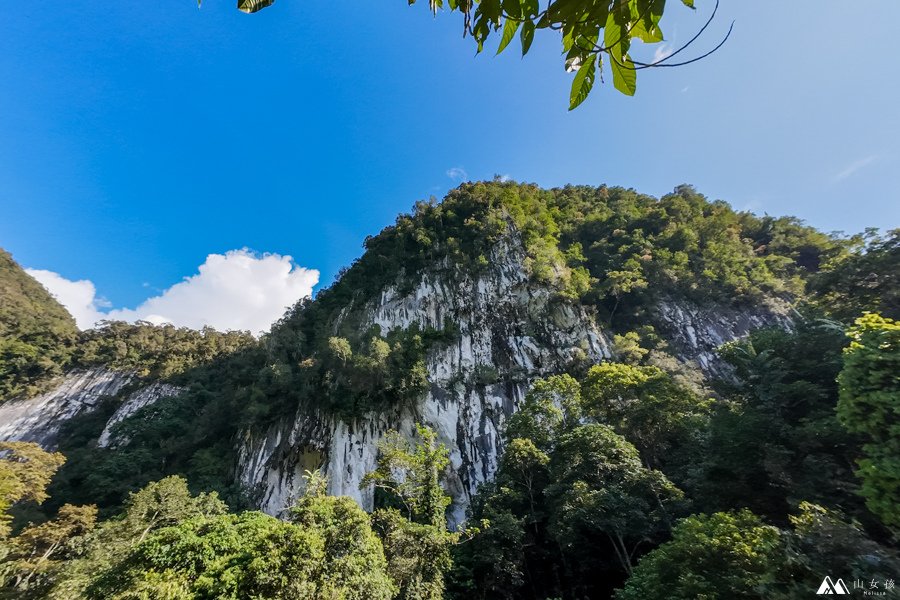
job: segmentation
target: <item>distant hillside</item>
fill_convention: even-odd
[[[60,303],[56,301],[44,287],[24,271],[5,250],[0,249],[0,399],[35,391],[38,383],[61,373],[70,358],[78,332],[74,319]]]

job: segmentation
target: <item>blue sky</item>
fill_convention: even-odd
[[[410,7],[402,0],[331,2],[282,0],[257,15],[240,14],[230,2],[206,1],[200,9],[191,1],[103,3],[75,0],[65,3],[24,3],[0,18],[0,244],[27,267],[52,271],[70,280],[88,279],[113,307],[131,308],[195,273],[207,256],[241,248],[292,256],[297,264],[321,271],[321,285],[361,252],[362,238],[379,231],[418,199],[441,195],[459,182],[447,174],[458,168],[473,180],[500,174],[549,186],[568,183],[625,185],[658,196],[687,181],[711,197],[760,212],[794,214],[825,230],[900,227],[900,82],[893,56],[900,5],[896,0],[870,0],[863,9],[814,0],[727,2],[699,48],[711,47],[735,19],[734,35],[718,54],[688,67],[640,73],[637,97],[624,98],[608,85],[600,86],[578,111],[566,111],[570,76],[563,72],[556,35],[540,31],[530,55],[522,61],[515,46],[497,58],[491,50],[476,58],[471,40],[462,40],[459,15],[446,13],[432,19],[425,3]],[[701,23],[712,2],[700,0],[697,14],[671,0],[663,28],[672,42],[684,41]]]

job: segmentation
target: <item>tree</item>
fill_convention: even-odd
[[[648,282],[645,278],[639,261],[632,258],[625,261],[623,270],[613,270],[606,273],[606,277],[601,284],[599,291],[613,297],[614,303],[609,313],[608,321],[612,325],[613,318],[623,298],[631,292],[642,289],[647,288]]]
[[[860,452],[861,437],[845,430],[837,418],[838,388],[836,379],[842,367],[842,354],[848,340],[840,323],[821,319],[798,319],[791,331],[776,327],[757,330],[744,339],[730,343],[719,349],[720,356],[734,368],[735,379],[728,386],[719,386],[723,398],[716,403],[706,435],[698,440],[695,454],[697,458],[687,479],[678,481],[704,512],[716,512],[744,506],[777,526],[787,526],[789,515],[802,500],[837,509],[872,526],[872,515],[866,510],[853,475],[854,463]]]
[[[61,600],[73,600],[91,596],[89,589],[105,589],[113,574],[120,571],[124,560],[145,540],[155,531],[197,519],[212,518],[226,513],[227,507],[214,492],[191,496],[184,478],[173,476],[150,484],[141,490],[130,495],[122,515],[118,518],[105,521],[88,534],[83,542],[85,546],[77,558],[67,561],[48,597]],[[102,597],[104,593],[97,592]]]
[[[36,596],[48,590],[55,581],[66,560],[71,560],[79,556],[83,549],[85,536],[93,530],[96,522],[97,510],[95,506],[75,506],[66,503],[60,509],[55,518],[38,525],[29,525],[10,542],[11,549],[2,570],[7,580],[8,586],[30,596]]]
[[[839,420],[851,431],[863,435],[866,439],[863,449],[864,457],[858,461],[859,469],[857,473],[863,482],[861,492],[869,509],[882,520],[885,525],[896,530],[900,529],[900,376],[900,322],[869,313],[859,318],[848,332],[851,342],[844,355],[844,367],[839,376],[840,396],[837,408]]]
[[[636,88],[636,72],[643,69],[681,66],[701,59],[719,49],[731,33],[731,29],[722,41],[711,50],[695,58],[675,62],[671,60],[696,41],[715,17],[715,9],[706,23],[688,43],[665,57],[648,63],[633,59],[630,54],[633,39],[648,44],[662,43],[664,39],[660,24],[665,5],[664,0],[551,0],[543,10],[537,0],[447,0],[447,6],[453,11],[459,10],[463,14],[464,26],[463,33],[474,38],[478,53],[483,51],[485,42],[493,35],[501,36],[496,54],[503,52],[518,33],[523,57],[530,50],[536,30],[561,31],[566,70],[576,73],[570,93],[570,111],[581,104],[590,92],[599,73],[602,79],[604,60],[608,63],[615,88],[626,95],[634,95]],[[247,13],[253,13],[273,4],[275,0],[238,0],[238,9]],[[435,13],[444,7],[444,0],[429,0],[430,10]],[[684,5],[693,9],[695,0],[681,0]]]
[[[631,573],[636,554],[642,545],[653,542],[668,529],[672,513],[677,510],[683,495],[662,473],[644,467],[634,446],[605,425],[588,423],[562,436],[552,456],[550,468],[551,483],[545,492],[552,511],[551,529],[566,551],[581,555],[588,546],[600,546],[599,540],[605,539],[624,573]]]
[[[244,598],[315,600],[326,598],[343,598],[347,600],[389,600],[393,588],[383,569],[384,559],[377,539],[372,534],[365,513],[347,523],[320,523],[307,527],[283,522],[262,513],[248,511],[237,515],[231,514],[196,518],[156,531],[138,546],[113,570],[108,570],[86,590],[86,598],[214,598],[238,600]],[[330,536],[322,527],[337,530],[337,536]],[[365,535],[361,540],[355,537],[357,532]]]
[[[413,444],[395,431],[390,431],[379,445],[379,456],[375,470],[367,474],[362,481],[362,487],[371,485],[386,494],[386,500],[392,504],[402,506],[407,519],[413,522],[439,527],[446,526],[446,510],[450,503],[450,499],[439,484],[449,463],[448,450],[437,441],[436,432],[425,426],[417,425],[418,440]]]
[[[636,366],[617,363],[604,363],[590,368],[582,384],[583,411],[609,425],[638,448],[647,465],[652,468],[662,468],[675,449],[696,441],[695,433],[703,429],[707,422],[711,402],[700,398],[691,390],[674,382],[668,374],[654,366]]]
[[[581,391],[578,382],[569,375],[559,375],[537,380],[533,385],[519,410],[511,416],[504,431],[504,437],[508,445],[517,439],[525,440],[535,445],[541,452],[550,452],[563,430],[576,424],[581,414]]]
[[[363,600],[393,597],[395,590],[388,574],[382,544],[371,528],[369,517],[351,497],[326,496],[326,479],[317,473],[307,473],[307,486],[305,492],[290,510],[290,521],[305,531],[313,533],[323,540],[324,557],[318,566],[327,585],[323,584],[318,597],[343,594],[342,598]],[[335,590],[329,590],[327,586],[334,586]]]
[[[375,470],[366,475],[361,486],[373,485],[380,494],[383,507],[375,511],[372,518],[376,530],[382,538],[389,572],[399,589],[398,598],[406,600],[441,600],[444,594],[445,576],[452,565],[449,549],[460,540],[460,534],[447,531],[446,509],[451,502],[440,483],[450,462],[446,448],[437,441],[436,432],[420,424],[417,428],[418,439],[413,442],[406,440],[397,431],[391,431],[379,445],[379,455]]]
[[[522,519],[503,500],[496,486],[490,482],[482,485],[473,500],[469,511],[473,517],[489,524],[466,543],[455,546],[453,550],[453,568],[448,577],[448,588],[451,598],[469,599],[474,598],[482,599],[497,598],[509,599],[520,597],[517,592],[527,581],[526,565],[527,559],[526,553],[534,550],[534,530],[540,527],[540,522],[531,523],[527,528]]]
[[[481,486],[470,507],[470,520],[486,522],[490,525],[468,541],[454,549],[454,569],[451,580],[451,591],[454,598],[467,598],[474,594],[480,598],[516,598],[521,588],[528,589],[537,597],[555,595],[562,587],[558,573],[554,572],[558,565],[558,545],[548,532],[549,513],[545,490],[550,481],[550,455],[564,432],[577,424],[581,409],[580,385],[570,375],[559,375],[536,381],[518,411],[510,417],[503,434],[505,445],[494,480]]]
[[[61,374],[69,362],[78,331],[74,319],[66,310],[46,289],[15,262],[9,253],[0,248],[0,403],[14,397],[41,391],[52,378]]]
[[[54,473],[65,461],[65,457],[58,453],[50,453],[41,449],[39,445],[29,442],[0,442],[0,541],[10,534],[10,522],[12,518],[8,513],[9,508],[16,503],[29,500],[39,503],[43,502],[47,497],[46,489]]]
[[[811,278],[809,286],[814,303],[835,318],[850,323],[864,311],[876,312],[887,318],[900,319],[900,229],[893,229],[880,236],[876,230],[869,230],[861,236],[855,236],[850,240],[857,243],[853,252],[847,252],[833,259]]]
[[[807,502],[800,502],[798,513],[790,517],[792,531],[785,532],[787,577],[772,587],[774,592],[783,592],[785,598],[800,598],[808,595],[809,591],[820,584],[824,573],[842,573],[846,581],[871,578],[872,573],[896,573],[900,568],[897,552],[870,539],[860,524],[837,511]],[[783,597],[773,594],[773,598]]]
[[[764,524],[760,519],[746,509],[737,512],[690,516],[680,521],[672,531],[673,539],[647,554],[639,563],[623,589],[616,593],[616,600],[644,600],[650,598],[664,598],[672,600],[762,600],[769,597],[764,586],[776,578],[777,569],[783,557],[781,536],[778,529]]]

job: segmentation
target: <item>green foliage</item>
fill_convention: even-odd
[[[0,541],[9,535],[11,517],[8,513],[10,507],[17,503],[30,500],[39,503],[47,499],[46,489],[52,476],[65,461],[65,457],[59,453],[50,453],[43,450],[37,444],[29,442],[0,442]]]
[[[864,437],[863,455],[857,473],[863,483],[861,492],[869,509],[881,519],[886,526],[900,531],[900,322],[871,313],[859,318],[848,332],[851,342],[844,355],[844,367],[839,376],[840,392],[838,415],[842,423],[850,430]]]
[[[452,565],[449,549],[460,540],[460,534],[446,531],[446,509],[451,502],[440,483],[449,464],[447,449],[437,441],[436,432],[420,424],[417,428],[417,440],[408,441],[395,431],[391,431],[379,445],[379,455],[375,470],[366,475],[361,486],[374,486],[377,492],[381,492],[380,504],[387,506],[374,511],[373,522],[383,541],[389,572],[399,588],[398,598],[404,600],[442,600],[444,591],[445,575]]]
[[[196,519],[205,519],[225,514],[227,507],[220,501],[215,493],[192,496],[184,479],[177,477],[169,477],[148,485],[128,498],[124,511],[118,518],[107,520],[89,532],[79,542],[80,548],[76,555],[62,565],[48,596],[55,599],[73,600],[88,597],[103,597],[103,593],[96,591],[104,586],[106,581],[119,576],[132,551],[159,530]]]
[[[71,316],[39,283],[22,270],[5,251],[0,250],[0,402],[13,397],[41,392],[54,377],[60,375],[67,369],[102,365],[115,369],[134,371],[140,376],[167,378],[175,376],[251,344],[254,340],[249,334],[242,332],[219,333],[209,328],[200,331],[168,325],[155,326],[148,323],[128,324],[121,322],[104,322],[94,329],[79,333]]]
[[[718,404],[712,418],[706,443],[697,444],[698,466],[693,479],[682,483],[707,512],[745,507],[780,525],[785,525],[791,508],[804,500],[840,509],[844,512],[865,519],[852,474],[852,464],[859,451],[859,436],[848,434],[838,421],[834,410],[839,397],[835,380],[842,366],[842,350],[846,343],[842,328],[832,321],[811,320],[799,322],[793,332],[774,328],[758,330],[745,339],[722,348],[722,357],[733,366],[738,380],[734,386],[723,390],[728,400]]]
[[[267,417],[266,399],[254,385],[265,366],[265,355],[259,345],[253,344],[172,377],[174,381],[186,387],[184,393],[158,400],[117,425],[113,435],[129,440],[112,448],[100,448],[94,443],[126,391],[116,399],[108,399],[94,412],[82,414],[65,424],[59,435],[59,449],[70,458],[51,485],[51,509],[62,502],[97,504],[103,517],[118,512],[129,493],[139,489],[148,483],[175,474],[187,476],[194,490],[217,490],[232,506],[241,507],[246,503],[234,478],[234,439],[239,431]]]
[[[360,486],[373,486],[383,493],[388,505],[402,506],[409,521],[443,528],[446,522],[445,512],[451,501],[439,484],[449,464],[448,450],[437,441],[436,432],[420,424],[417,428],[418,439],[413,442],[409,441],[396,431],[390,431],[379,445],[379,455],[375,471],[366,474]]]
[[[712,401],[701,399],[690,389],[675,382],[667,373],[655,366],[636,366],[618,363],[603,363],[589,369],[582,385],[583,410],[609,426],[636,446],[646,464],[654,468],[671,467],[676,451],[685,449],[697,442],[696,433],[705,428]]]
[[[320,499],[317,506],[310,502],[296,514],[303,524],[295,525],[255,512],[192,519],[158,531],[136,546],[122,562],[96,579],[87,589],[86,598],[134,598],[155,597],[238,599],[249,598],[298,599],[343,598],[350,600],[388,600],[393,588],[384,571],[384,560],[379,540],[371,533],[366,515],[349,499]]]
[[[232,331],[222,333],[208,327],[198,330],[183,327],[177,328],[170,324],[156,326],[142,321],[135,324],[112,321],[103,321],[95,328],[82,332],[74,357],[73,364],[82,367],[102,365],[112,369],[132,371],[141,377],[149,377],[155,379],[170,379],[251,345],[255,342],[248,332]]]
[[[451,11],[459,10],[464,16],[464,33],[473,37],[479,54],[492,35],[499,35],[497,54],[504,52],[519,31],[522,57],[529,52],[536,29],[562,32],[562,47],[567,70],[577,70],[572,86],[569,110],[574,109],[586,99],[598,73],[602,76],[603,57],[609,62],[615,88],[625,95],[635,95],[637,70],[659,66],[678,66],[666,57],[649,64],[631,59],[630,52],[633,40],[648,44],[662,43],[664,39],[660,24],[665,4],[662,0],[589,1],[553,0],[543,7],[535,0],[445,0]],[[273,0],[237,0],[238,9],[247,13],[253,13],[273,4]],[[434,14],[445,6],[444,0],[429,0],[429,7]],[[694,0],[681,0],[684,6],[694,8]]]
[[[388,572],[381,541],[372,531],[369,517],[354,500],[348,497],[331,497],[325,495],[326,481],[319,475],[308,474],[306,491],[290,510],[290,521],[304,531],[312,534],[322,541],[322,557],[317,562],[318,589],[312,597],[339,597],[362,600],[393,597],[395,589]]]
[[[8,591],[15,590],[16,595],[23,597],[42,597],[51,589],[62,569],[66,566],[66,562],[78,558],[83,551],[85,538],[95,527],[97,511],[95,506],[75,506],[68,504],[61,507],[55,518],[37,525],[29,525],[10,541],[7,555],[0,566],[0,574]]]
[[[793,530],[786,533],[786,564],[790,573],[790,579],[772,586],[774,592],[780,592],[780,596],[773,593],[770,597],[798,598],[808,596],[811,589],[816,589],[821,582],[823,573],[842,573],[846,581],[871,580],[873,573],[896,573],[900,568],[897,551],[871,540],[858,522],[850,520],[837,511],[807,502],[800,502],[799,514],[791,516],[790,520]]]
[[[384,508],[375,511],[372,516],[373,526],[383,541],[384,551],[388,566],[388,572],[398,588],[396,599],[401,600],[440,600],[444,599],[445,577],[452,566],[450,549],[459,539],[458,535],[446,531],[445,524],[437,525],[419,523],[408,520],[398,509]]]
[[[517,439],[525,440],[545,452],[550,451],[565,428],[573,426],[578,420],[581,414],[581,391],[578,382],[570,375],[559,375],[535,381],[525,401],[517,412],[510,417],[505,430],[505,437],[511,445]]]
[[[636,448],[606,425],[588,422],[594,419],[578,382],[567,374],[536,382],[519,411],[511,417],[504,435],[506,444],[494,482],[482,487],[471,505],[471,519],[488,521],[490,525],[454,551],[454,562],[459,565],[450,580],[454,597],[542,598],[556,596],[599,597],[616,582],[621,582],[646,546],[665,538],[670,518],[682,509],[682,493],[659,471],[646,468]]]
[[[39,392],[48,380],[61,374],[68,363],[78,332],[74,320],[43,286],[25,272],[6,251],[0,249],[0,402],[13,397]]]
[[[729,301],[756,300],[771,294],[802,293],[806,277],[847,254],[847,241],[821,233],[791,218],[774,219],[735,212],[723,201],[710,202],[690,186],[680,186],[673,193],[658,199],[621,188],[574,186],[544,191],[532,185],[496,181],[464,184],[449,193],[442,202],[417,202],[412,214],[399,216],[396,223],[365,242],[366,253],[330,288],[295,309],[281,326],[302,344],[315,344],[317,339],[334,335],[335,322],[349,340],[361,327],[352,315],[342,314],[348,306],[358,308],[389,284],[408,291],[423,271],[448,270],[451,275],[472,277],[485,269],[498,249],[495,244],[511,234],[525,245],[525,265],[533,279],[554,286],[562,298],[596,304],[607,318],[624,311],[627,319],[661,293],[687,296],[698,301]]]
[[[624,588],[616,594],[616,600],[644,600],[648,598],[665,598],[675,600],[732,600],[762,600],[769,597],[764,590],[774,578],[783,554],[780,530],[767,525],[747,510],[730,513],[720,513],[687,517],[678,523],[672,531],[672,540],[663,544],[642,559]]]
[[[839,573],[847,583],[858,579],[869,582],[875,574],[894,573],[900,564],[895,551],[871,540],[856,522],[849,522],[838,512],[807,502],[801,502],[798,514],[790,518],[792,529],[781,530],[766,524],[757,516],[745,509],[708,515],[700,514],[683,519],[673,529],[673,539],[661,545],[642,559],[622,590],[615,594],[616,600],[626,600],[650,598],[705,599],[787,600],[808,597],[822,583],[823,573]]]
[[[581,426],[562,436],[551,458],[550,469],[551,483],[545,492],[552,513],[550,528],[565,550],[579,555],[591,547],[611,547],[623,570],[630,573],[636,551],[639,545],[666,533],[671,512],[676,509],[683,495],[661,472],[645,468],[641,462],[637,449],[605,425],[589,424]]]
[[[508,599],[527,596],[516,594],[526,584],[525,561],[526,551],[535,549],[526,536],[526,530],[534,527],[535,523],[525,524],[522,519],[504,506],[498,506],[495,502],[497,487],[490,483],[485,483],[473,500],[472,513],[480,516],[489,525],[467,543],[453,549],[453,569],[448,575],[448,586],[451,598],[497,598]]]
[[[814,303],[828,314],[848,324],[865,311],[878,313],[887,318],[900,319],[900,229],[894,229],[881,236],[874,230],[868,230],[864,236],[857,236],[853,241],[858,242],[851,253],[841,255],[831,260],[827,267],[810,280]]]

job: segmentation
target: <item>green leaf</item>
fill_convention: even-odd
[[[663,41],[663,36],[660,28],[655,24],[651,24],[650,28],[648,29],[643,21],[636,22],[631,31],[631,36],[639,39],[645,43],[657,43]]]
[[[481,14],[476,20],[473,29],[473,36],[477,43],[477,53],[482,52],[484,43],[490,33],[490,27],[488,19],[485,15]]]
[[[556,23],[574,25],[577,20],[576,16],[585,9],[585,4],[584,0],[557,0],[549,5],[545,13],[545,17],[549,18],[549,23]]]
[[[522,47],[522,55],[524,56],[528,52],[533,41],[535,30],[535,24],[531,21],[525,21],[520,32],[520,36]]]
[[[490,23],[499,24],[500,17],[502,13],[502,6],[500,0],[482,0],[478,5],[475,13],[487,19]]]
[[[604,30],[604,46],[611,49],[619,44],[624,37],[622,28],[616,18],[616,12],[609,12]]]
[[[505,49],[512,40],[519,27],[519,22],[512,19],[508,19],[505,21],[501,40],[497,52],[498,55]]]
[[[254,13],[273,4],[275,0],[238,0],[237,7],[239,10],[248,14]]]
[[[693,9],[694,8],[695,8],[694,4],[694,0],[682,0],[683,4]]]
[[[563,30],[562,43],[564,52],[568,52],[572,50],[575,40],[573,27],[569,26],[564,26]]]
[[[633,68],[630,58],[627,54],[623,56],[611,52],[611,57],[610,64],[613,76],[614,87],[622,93],[629,96],[634,96],[636,89],[636,72]]]
[[[516,19],[520,19],[522,12],[522,5],[519,0],[502,0],[502,8],[505,13],[510,16]]]
[[[577,107],[586,99],[592,88],[594,83],[596,71],[596,54],[591,54],[580,67],[574,78],[570,94],[570,111]]]

